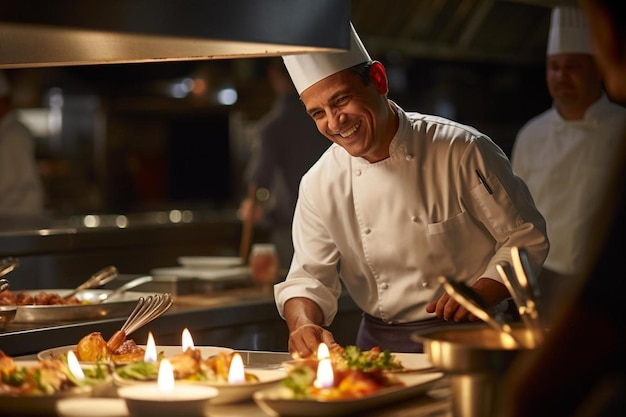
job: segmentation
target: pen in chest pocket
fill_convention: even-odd
[[[489,185],[486,181],[481,172],[477,169],[475,171],[479,179],[479,180],[488,192],[489,194],[493,194],[493,191]]]

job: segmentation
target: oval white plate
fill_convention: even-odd
[[[437,381],[444,377],[442,372],[426,374],[397,374],[398,378],[405,383],[405,387],[395,387],[384,389],[373,395],[361,398],[332,401],[328,400],[324,401],[301,399],[294,399],[290,390],[284,386],[280,386],[258,391],[253,394],[253,399],[262,410],[271,415],[275,416],[326,417],[346,415],[392,403],[427,393]]]

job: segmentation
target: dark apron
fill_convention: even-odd
[[[380,319],[363,312],[358,332],[356,345],[362,350],[368,350],[374,347],[379,347],[383,350],[387,349],[393,352],[402,353],[423,353],[423,344],[412,340],[411,335],[418,331],[422,331],[433,328],[451,325],[458,325],[458,323],[450,322],[437,318],[407,323],[391,324],[386,324]]]

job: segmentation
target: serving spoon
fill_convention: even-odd
[[[131,289],[153,280],[153,276],[142,276],[129,281],[123,285],[111,292],[107,293],[100,294],[95,303],[96,304],[102,303],[106,301],[110,301],[113,299],[118,297],[125,292]]]

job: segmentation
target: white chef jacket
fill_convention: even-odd
[[[553,271],[563,274],[574,274],[582,269],[592,223],[603,200],[602,195],[605,189],[619,142],[623,140],[626,127],[626,109],[611,102],[604,95],[586,111],[583,121],[565,121],[554,107],[527,122],[518,133],[512,152],[512,165],[515,173],[525,180],[538,208],[546,220],[548,236],[550,240],[550,250],[544,266]]]
[[[10,112],[0,119],[0,216],[15,216],[19,217],[41,215],[44,210],[44,197],[43,188],[39,172],[36,165],[34,138],[28,129],[17,118],[14,112]]]
[[[537,270],[545,258],[549,245],[546,237],[544,220],[536,209],[524,183],[512,174],[509,160],[496,144],[473,128],[439,117],[405,112],[396,106],[399,117],[399,128],[390,145],[390,158],[374,163],[351,155],[338,145],[332,145],[302,179],[293,224],[294,257],[286,280],[275,285],[275,298],[280,315],[284,318],[284,303],[292,297],[306,297],[316,302],[324,312],[324,325],[330,325],[337,311],[337,300],[342,290],[341,281],[355,302],[363,311],[388,323],[402,323],[435,318],[424,310],[438,288],[438,276],[444,275],[470,284],[482,276],[501,281],[495,267],[501,261],[511,262],[510,248],[514,245],[527,249]],[[487,184],[482,184],[476,171],[481,173]]]

